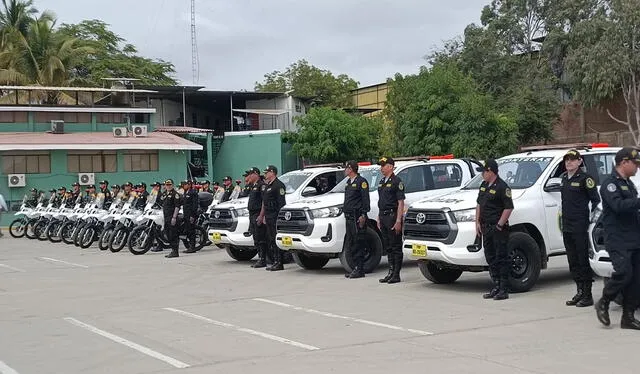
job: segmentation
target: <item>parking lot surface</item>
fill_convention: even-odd
[[[304,271],[294,264],[285,265],[287,270],[273,273],[231,260],[224,251],[210,246],[195,254],[167,260],[162,252],[133,257],[127,250],[116,253],[4,236],[0,243],[0,373],[188,373],[413,373],[422,372],[451,373],[600,373],[615,370],[622,373],[636,373],[640,363],[637,352],[640,333],[619,329],[620,306],[612,305],[612,328],[604,328],[597,322],[593,308],[566,307],[563,302],[575,292],[564,258],[554,258],[532,292],[512,295],[507,301],[482,300],[481,294],[490,287],[486,274],[466,274],[453,285],[434,285],[422,277],[415,263],[405,262],[401,284],[386,285],[376,281],[387,272],[383,263],[378,272],[361,279],[345,279],[339,261],[333,260],[322,271]],[[599,280],[593,289],[599,297],[602,284]]]

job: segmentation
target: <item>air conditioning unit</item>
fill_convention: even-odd
[[[113,136],[116,137],[128,137],[127,127],[115,127],[111,130],[113,131]]]
[[[8,187],[12,188],[19,187],[25,187],[26,183],[26,179],[24,174],[9,174],[8,177]]]
[[[51,133],[56,134],[63,134],[64,132],[64,121],[62,120],[51,120]]]
[[[132,128],[132,133],[134,137],[146,137],[147,135],[147,126],[145,125],[133,125]]]
[[[78,181],[80,185],[90,185],[95,184],[95,177],[94,173],[79,173],[78,176]]]

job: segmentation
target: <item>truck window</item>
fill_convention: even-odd
[[[407,167],[409,168],[404,169],[397,174],[399,178],[403,181],[405,188],[405,193],[409,193],[421,191],[428,189],[425,185],[425,180],[423,172],[424,168],[420,166]],[[431,176],[428,178],[432,180]]]
[[[440,189],[457,187],[461,185],[462,181],[462,169],[456,164],[437,164],[426,166],[425,174],[425,178],[429,178],[432,180],[426,180],[428,189]]]
[[[583,155],[584,163],[586,167],[587,173],[595,179],[597,185],[601,184],[602,180],[612,173],[615,167],[615,153],[601,153],[599,154],[587,154]]]

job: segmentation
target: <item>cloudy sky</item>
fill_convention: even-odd
[[[196,0],[197,34],[200,66],[198,84],[213,89],[253,90],[254,81],[261,80],[265,73],[275,70],[282,70],[289,64],[302,58],[319,67],[351,76],[363,86],[382,82],[396,73],[415,73],[424,62],[423,56],[446,40],[461,34],[468,23],[479,22],[481,8],[491,0],[203,0]],[[48,9],[54,11],[60,22],[70,23],[96,18],[110,24],[113,30],[133,44],[147,57],[166,59],[175,64],[178,78],[185,84],[192,84],[190,25],[190,0],[34,0],[36,7],[40,10]]]

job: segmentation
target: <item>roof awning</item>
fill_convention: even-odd
[[[277,116],[280,115],[285,114],[288,112],[286,110],[268,109],[233,109],[234,112],[249,113],[258,114],[269,115],[273,115]]]

